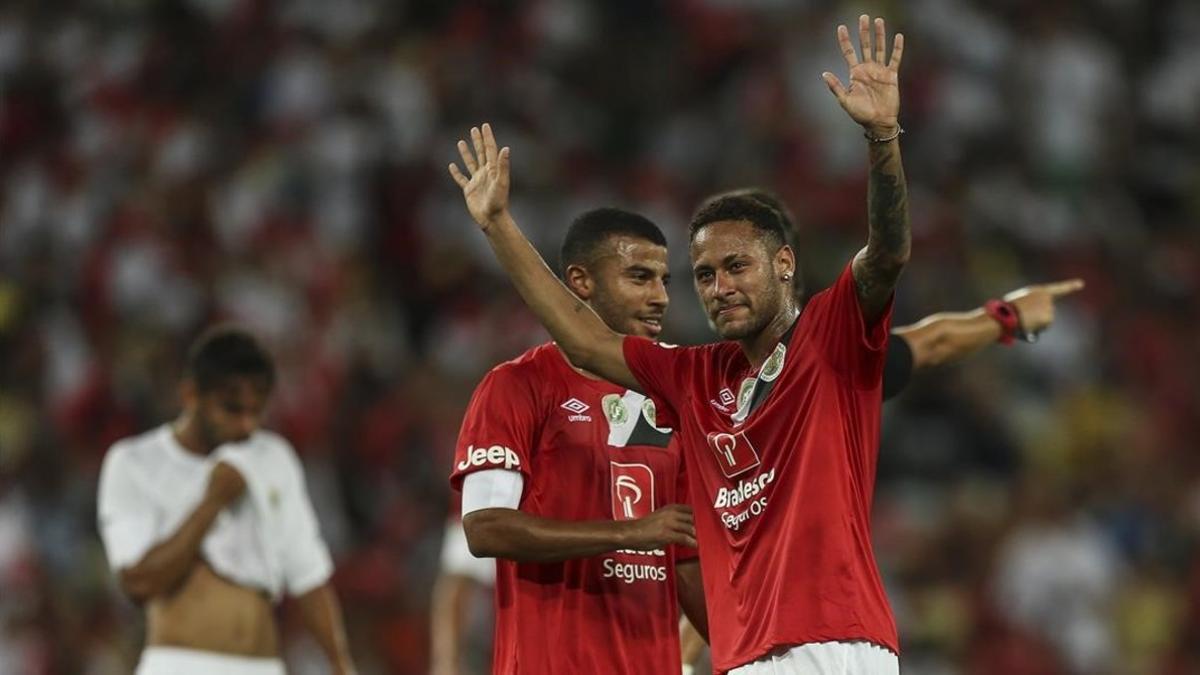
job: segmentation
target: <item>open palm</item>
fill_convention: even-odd
[[[886,58],[886,33],[884,20],[878,17],[874,22],[874,46],[871,37],[871,20],[866,14],[859,18],[860,43],[862,52],[861,60],[849,37],[849,31],[845,25],[839,25],[837,31],[838,44],[849,67],[849,87],[845,87],[836,75],[825,71],[822,76],[839,103],[852,119],[873,133],[889,135],[898,128],[899,100],[898,71],[903,51],[903,34],[896,34],[890,59]]]
[[[478,224],[486,230],[508,207],[510,180],[508,147],[499,150],[490,125],[486,123],[481,128],[473,127],[470,132],[474,149],[473,153],[465,141],[459,140],[457,146],[464,165],[470,177],[466,176],[453,162],[448,168],[452,177],[462,190],[469,211]]]

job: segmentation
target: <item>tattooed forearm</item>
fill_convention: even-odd
[[[871,321],[876,320],[885,307],[902,270],[909,257],[910,237],[906,184],[898,142],[871,145],[870,152],[870,169],[868,187],[868,211],[870,227],[867,247],[856,257],[853,268],[860,304],[865,318]]]
[[[897,144],[889,144],[872,153],[872,161],[868,186],[870,234],[868,245],[873,248],[877,247],[889,256],[901,259],[907,258],[910,245],[910,233],[908,217],[906,182]]]

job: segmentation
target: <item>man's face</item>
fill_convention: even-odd
[[[249,377],[230,377],[211,390],[194,392],[195,418],[203,441],[210,449],[226,443],[244,441],[259,428],[269,395],[269,387],[261,379]]]
[[[592,282],[592,289],[588,299],[596,312],[612,329],[620,333],[654,339],[659,335],[669,300],[666,288],[669,278],[666,248],[641,238],[624,235],[612,235],[604,244],[605,249],[589,267],[588,272]]]
[[[752,337],[762,331],[781,311],[785,284],[780,279],[780,262],[776,251],[768,250],[770,240],[747,221],[723,221],[707,225],[696,234],[691,243],[691,255],[695,288],[711,325],[722,339],[739,340]]]

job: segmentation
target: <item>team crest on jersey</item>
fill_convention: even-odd
[[[781,342],[776,347],[769,358],[766,360],[760,370],[759,377],[765,382],[772,382],[778,377],[782,370],[786,357],[786,346]]]
[[[642,414],[646,421],[653,427],[657,428],[656,409],[654,402],[650,398],[646,398],[642,404]]]
[[[610,424],[619,425],[624,424],[628,417],[628,411],[622,396],[618,394],[608,394],[602,398],[602,407],[606,417]]]
[[[708,443],[724,475],[728,478],[732,478],[748,471],[759,465],[761,461],[756,450],[744,432],[738,432],[737,434],[721,433],[709,433],[707,437]]]
[[[755,388],[756,378],[746,378],[741,384],[737,398],[737,408],[739,412],[744,411],[748,406]]]
[[[655,510],[654,475],[649,466],[642,464],[630,464],[610,462],[611,490],[613,513],[614,520],[631,520],[647,516]]]
[[[656,410],[652,401],[640,393],[628,390],[623,394],[610,394],[603,397],[602,405],[609,428],[608,444],[619,449],[633,445],[645,445],[664,448],[669,446],[672,430],[656,427]]]

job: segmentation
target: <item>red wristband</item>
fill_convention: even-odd
[[[1020,330],[1020,321],[1018,313],[1011,303],[1001,300],[993,299],[987,301],[984,305],[985,312],[1002,327],[1002,332],[998,342],[1005,345],[1012,345]]]

